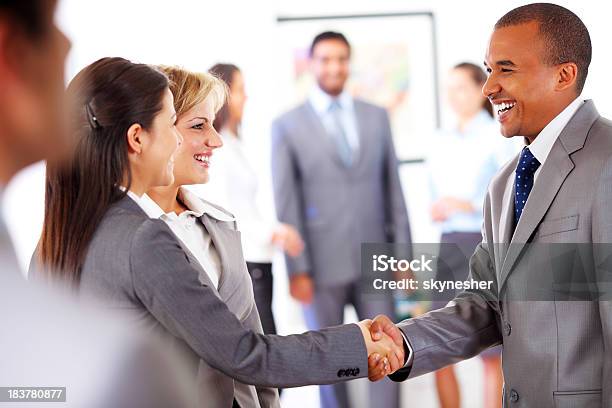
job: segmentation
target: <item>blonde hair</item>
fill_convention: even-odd
[[[199,72],[192,72],[177,66],[167,66],[161,65],[157,67],[170,79],[170,89],[174,97],[174,106],[178,117],[180,117],[210,96],[214,98],[213,110],[216,114],[223,106],[228,96],[227,84],[212,74]]]

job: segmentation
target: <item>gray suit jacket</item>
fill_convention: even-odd
[[[392,378],[398,380],[420,375],[473,356],[492,345],[503,344],[504,407],[612,407],[612,304],[608,301],[569,301],[547,296],[541,301],[532,298],[520,300],[533,281],[546,282],[545,270],[534,267],[534,260],[541,259],[543,249],[570,243],[612,243],[612,123],[599,115],[592,101],[587,101],[576,113],[561,133],[543,166],[518,224],[513,233],[513,172],[517,164],[518,156],[501,169],[491,182],[484,205],[483,241],[477,248],[470,262],[470,274],[473,279],[495,282],[491,291],[465,291],[443,308],[399,325],[414,349],[414,360],[411,368],[398,371]],[[572,272],[575,266],[570,262],[553,264],[552,273]],[[599,261],[596,249],[581,258],[584,265],[595,265]]]
[[[283,115],[274,122],[272,128],[272,169],[276,209],[279,220],[295,226],[305,239],[306,247],[302,255],[296,258],[286,257],[289,274],[310,272],[318,285],[332,285],[357,281],[360,275],[360,244],[366,242],[392,242],[411,243],[408,217],[398,172],[398,164],[394,149],[388,116],[384,109],[356,99],[354,105],[359,137],[359,153],[355,162],[348,169],[342,162],[335,146],[309,101]]]
[[[240,232],[236,230],[236,223],[219,220],[205,213],[199,219],[208,232],[218,250],[222,265],[222,271],[218,288],[213,285],[208,275],[187,247],[179,240],[180,245],[193,263],[195,267],[199,268],[199,279],[202,284],[210,287],[242,324],[247,329],[259,334],[263,333],[261,322],[255,302],[252,283],[242,253]],[[212,367],[200,358],[198,373],[198,390],[200,401],[205,402],[205,406],[231,406],[234,397],[242,408],[255,408],[280,407],[278,392],[275,388],[263,387],[257,387],[236,381],[231,377]],[[205,202],[210,205],[229,215],[225,210],[209,202]]]
[[[231,406],[233,396],[240,397],[237,386],[234,392],[228,378],[260,387],[291,387],[315,384],[328,384],[367,375],[367,359],[365,347],[359,328],[355,325],[346,325],[298,335],[284,336],[262,336],[256,309],[252,301],[251,289],[245,291],[246,280],[238,281],[240,272],[246,275],[239,244],[239,235],[233,222],[220,222],[204,214],[202,221],[208,229],[222,260],[223,268],[218,291],[214,289],[198,262],[181,243],[163,221],[149,218],[135,202],[128,197],[124,197],[105,214],[90,244],[82,270],[81,293],[93,293],[115,307],[130,310],[138,323],[170,339],[175,346],[182,350],[195,371],[199,369],[201,406]],[[259,404],[265,406],[277,404],[276,395],[258,387]],[[256,401],[243,398],[244,406],[255,406]]]
[[[0,330],[0,385],[12,385],[50,386],[66,387],[64,402],[56,402],[52,405],[65,408],[104,408],[108,407],[127,408],[192,408],[195,401],[192,388],[187,386],[190,377],[187,369],[176,355],[165,348],[162,344],[125,323],[122,315],[100,310],[96,305],[76,300],[71,292],[65,292],[37,281],[25,280],[19,269],[0,216],[0,318],[11,330]],[[21,407],[24,403],[16,401],[0,403],[4,407]],[[36,407],[48,405],[31,402],[27,406]],[[34,261],[29,270],[36,268]]]

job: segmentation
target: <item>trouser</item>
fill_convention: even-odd
[[[345,305],[352,304],[355,308],[359,319],[372,318],[379,314],[385,314],[395,321],[394,303],[392,297],[382,298],[372,298],[371,294],[367,298],[356,282],[328,287],[322,287],[315,284],[315,292],[313,302],[304,308],[307,325],[312,330],[343,324]],[[386,378],[376,383],[370,383],[369,390],[369,407],[384,408],[397,408],[399,404],[399,384]],[[350,408],[346,382],[337,384],[320,386],[321,408]]]
[[[264,334],[277,334],[274,317],[272,310],[273,290],[273,284],[272,263],[265,263],[247,262],[247,268],[251,277],[254,293],[255,302],[257,306]],[[282,389],[278,388],[279,396],[282,392]]]
[[[263,263],[247,262],[247,268],[252,279],[255,301],[260,317],[264,333],[267,334],[275,334],[277,333],[272,310],[273,286],[272,263]]]

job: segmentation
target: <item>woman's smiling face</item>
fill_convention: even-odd
[[[180,185],[199,184],[206,183],[209,178],[208,170],[211,164],[211,157],[214,150],[222,146],[221,138],[212,125],[215,118],[214,103],[214,98],[210,96],[179,117],[176,126],[183,138],[183,142],[176,153],[174,163],[174,170],[175,184]]]

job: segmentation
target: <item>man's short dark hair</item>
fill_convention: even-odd
[[[351,48],[349,43],[346,37],[342,33],[330,31],[326,31],[319,34],[313,39],[310,49],[309,54],[312,57],[315,46],[320,42],[328,40],[335,40],[343,42],[348,48],[350,53]]]
[[[544,64],[556,65],[569,62],[575,63],[578,68],[576,87],[578,94],[583,90],[592,56],[592,49],[589,31],[579,17],[569,10],[559,5],[547,3],[533,3],[513,9],[497,21],[495,29],[532,22],[537,22],[539,26],[539,32],[545,46]]]
[[[0,0],[0,14],[4,15],[14,22],[15,26],[31,37],[37,39],[45,33],[46,29],[46,18],[47,12],[46,8],[50,6],[50,2],[42,0]]]

